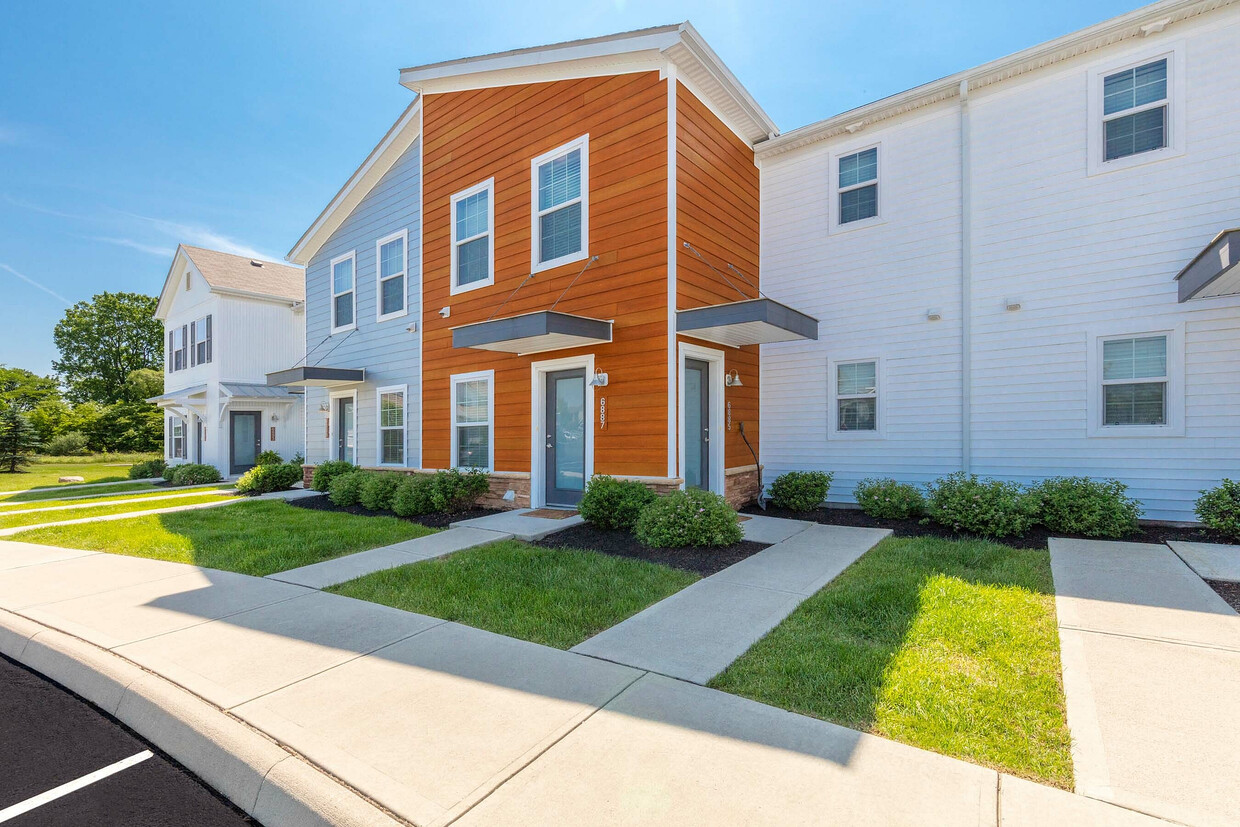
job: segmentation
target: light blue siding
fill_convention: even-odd
[[[306,270],[307,286],[307,365],[366,369],[366,382],[357,388],[357,460],[362,465],[377,465],[377,388],[407,384],[405,433],[408,467],[420,467],[420,335],[407,329],[421,319],[420,296],[420,143],[419,137],[365,197],[310,262]],[[377,276],[376,241],[404,229],[408,235],[406,294],[408,315],[377,323]],[[356,252],[355,303],[357,330],[330,335],[331,293],[328,262],[352,251]],[[326,434],[326,414],[319,409],[329,402],[329,390],[308,387],[306,397],[307,461],[313,465],[333,457],[334,449]]]

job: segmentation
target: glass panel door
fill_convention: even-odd
[[[687,359],[685,363],[684,386],[684,417],[683,430],[685,437],[685,458],[684,479],[687,487],[710,489],[710,477],[709,364],[703,361]]]
[[[337,431],[338,447],[337,458],[352,463],[356,463],[355,452],[355,433],[354,402],[353,398],[341,398],[338,402],[338,426]]]
[[[261,412],[235,412],[230,413],[230,474],[244,473],[254,466],[256,458],[261,449],[259,443],[261,438],[260,423]]]
[[[585,483],[585,429],[586,423],[585,370],[579,369],[547,374],[546,418],[547,422],[545,467],[545,500],[548,505],[572,506],[580,501]]]

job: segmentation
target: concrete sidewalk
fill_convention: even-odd
[[[1063,676],[1078,792],[1185,824],[1234,825],[1240,815],[1240,674],[1240,617],[1165,545],[1052,539],[1050,544],[1062,656]]]

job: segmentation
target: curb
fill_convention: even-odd
[[[350,827],[398,827],[407,823],[398,820],[347,786],[249,726],[170,681],[141,668],[121,656],[8,611],[0,609],[0,653],[59,683],[112,715],[150,741],[266,827],[316,825]]]

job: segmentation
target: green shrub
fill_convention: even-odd
[[[371,473],[360,470],[354,470],[334,476],[331,480],[328,496],[335,505],[342,507],[353,506],[359,502],[362,488]]]
[[[221,481],[222,477],[218,469],[211,465],[190,463],[173,466],[173,476],[171,480],[174,485],[192,485],[213,483]],[[167,471],[164,476],[167,480]]]
[[[363,483],[359,492],[358,501],[363,507],[370,511],[384,511],[391,510],[393,494],[401,480],[399,475],[391,473],[377,473],[370,473]]]
[[[293,458],[289,460],[290,464],[302,465],[303,467],[305,464],[305,457],[300,451],[295,454]]]
[[[489,490],[489,477],[484,471],[473,469],[463,475],[457,468],[437,472],[433,477],[431,495],[433,508],[437,512],[453,512],[465,510],[472,506],[476,500]]]
[[[137,463],[131,466],[128,472],[129,479],[147,479],[163,476],[167,467],[165,461],[161,459],[154,459]]]
[[[76,431],[70,431],[54,437],[46,442],[43,449],[46,454],[52,456],[65,456],[82,455],[88,453],[88,439],[83,433]]]
[[[399,482],[391,497],[391,510],[400,517],[414,517],[432,513],[434,509],[433,498],[434,476],[426,474],[404,476]]]
[[[340,460],[325,462],[316,467],[313,473],[311,487],[315,490],[321,492],[329,492],[332,481],[336,476],[354,471],[355,467],[352,463]]]
[[[908,519],[918,517],[925,511],[925,499],[919,489],[909,483],[901,483],[891,478],[868,478],[860,481],[854,491],[855,498],[864,513],[872,517],[888,519]]]
[[[608,475],[598,475],[589,481],[578,507],[580,514],[586,522],[599,528],[611,530],[631,530],[635,525],[643,508],[655,500],[658,496],[644,484],[633,480],[618,480]]]
[[[179,466],[168,464],[163,469],[162,476],[168,483],[174,482],[176,471]]]
[[[718,494],[698,489],[687,489],[658,497],[642,510],[635,527],[634,532],[639,542],[648,547],[677,548],[681,547],[724,546],[739,542],[743,535],[735,510]]]
[[[777,477],[770,487],[769,494],[773,505],[779,508],[802,512],[812,511],[820,507],[827,497],[833,477],[833,473],[819,472],[799,472],[795,471],[783,474]]]
[[[1137,501],[1127,496],[1127,486],[1117,480],[1096,481],[1084,477],[1048,478],[1029,490],[1039,501],[1039,522],[1051,531],[1095,537],[1119,537],[1135,532],[1141,509]]]
[[[302,479],[301,465],[289,463],[279,464],[258,464],[240,477],[236,484],[236,491],[245,494],[260,494],[291,489],[293,485]]]
[[[1202,491],[1195,505],[1195,511],[1200,521],[1208,527],[1233,540],[1240,540],[1240,482],[1224,478],[1218,487]]]
[[[282,456],[274,450],[269,449],[261,452],[255,457],[255,464],[259,466],[264,465],[277,465],[285,463]]]
[[[1038,510],[1037,496],[1028,492],[1018,484],[991,479],[981,480],[975,475],[958,472],[934,481],[927,488],[927,512],[934,520],[953,530],[994,538],[1024,535],[1037,520]]]

